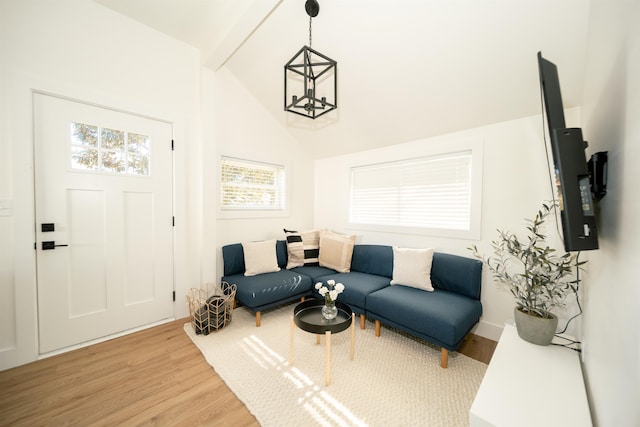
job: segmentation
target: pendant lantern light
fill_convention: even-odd
[[[317,0],[306,0],[305,9],[309,17],[309,46],[304,46],[284,65],[284,109],[289,112],[313,119],[317,118],[337,108],[337,62],[312,48],[312,19],[319,14],[319,5]]]

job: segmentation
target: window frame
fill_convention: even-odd
[[[349,171],[349,195],[347,218],[349,228],[356,230],[420,235],[440,237],[480,240],[481,231],[481,218],[483,147],[482,141],[457,141],[433,146],[428,149],[414,155],[408,155],[388,156],[379,162],[373,161],[361,164],[352,164]],[[358,168],[369,167],[378,165],[382,166],[395,164],[400,165],[420,159],[437,158],[461,152],[470,152],[471,156],[470,191],[470,221],[468,230],[412,226],[377,224],[359,223],[352,220],[353,186],[353,171]]]
[[[285,217],[289,215],[289,209],[290,169],[286,163],[281,163],[250,159],[226,155],[220,155],[218,159],[217,168],[217,210],[219,219],[256,218]],[[227,206],[223,205],[223,198],[222,165],[225,160],[246,165],[255,165],[261,168],[270,167],[280,171],[284,176],[282,179],[280,200],[281,202],[281,207],[259,207]]]

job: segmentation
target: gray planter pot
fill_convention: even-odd
[[[558,322],[558,318],[554,315],[550,313],[551,318],[542,318],[522,312],[517,307],[514,310],[515,321],[518,334],[523,340],[537,345],[546,346],[550,344],[555,334]]]

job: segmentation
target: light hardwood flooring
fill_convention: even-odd
[[[259,426],[258,422],[205,361],[199,350],[193,345],[182,329],[188,319],[182,319],[136,333],[0,372],[0,426],[86,425],[233,426]],[[481,362],[489,363],[497,342],[470,334],[460,348],[460,352]]]

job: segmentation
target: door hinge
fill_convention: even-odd
[[[174,141],[172,138],[171,143],[171,150],[174,151]]]
[[[172,226],[175,227],[175,216],[172,216]]]
[[[176,300],[176,293],[174,290],[172,296],[173,302],[177,301]]]

